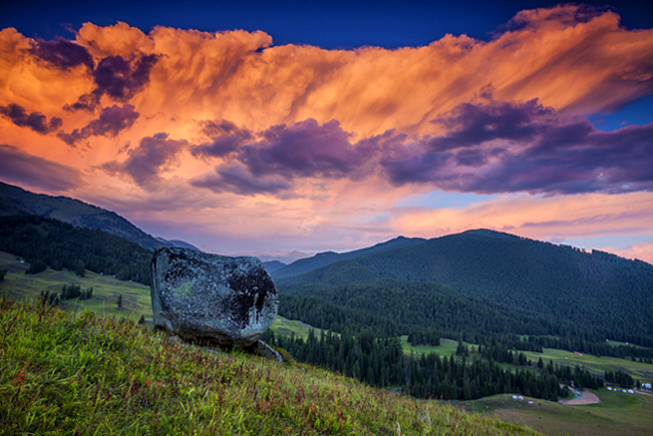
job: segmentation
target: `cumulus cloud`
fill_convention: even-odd
[[[552,108],[545,108],[534,99],[518,106],[509,102],[491,102],[491,104],[480,104],[466,103],[462,104],[449,113],[443,115],[431,122],[444,126],[448,132],[446,136],[437,137],[428,142],[432,150],[441,151],[458,148],[473,146],[497,139],[512,141],[524,141],[532,139],[538,132],[540,127],[536,120],[553,112]]]
[[[15,104],[10,104],[6,106],[0,106],[0,114],[7,118],[14,124],[20,127],[27,127],[36,132],[43,135],[56,131],[63,125],[63,119],[53,116],[48,124],[47,117],[39,112],[32,112],[28,114],[26,110],[22,106]]]
[[[335,120],[320,125],[313,118],[288,125],[276,125],[254,135],[248,131],[237,129],[234,124],[224,121],[219,125],[213,123],[208,126],[218,134],[211,144],[204,144],[193,148],[193,153],[200,155],[224,156],[237,150],[230,163],[221,165],[212,173],[194,179],[193,186],[210,188],[217,191],[223,191],[232,186],[236,193],[247,195],[258,193],[277,193],[291,188],[293,178],[325,178],[329,179],[346,178],[357,179],[370,172],[365,167],[377,150],[380,137],[367,138],[352,145],[350,139],[352,135],[342,129],[339,122]]]
[[[82,185],[82,180],[81,173],[78,169],[64,165],[36,156],[21,151],[12,145],[0,144],[0,174],[3,180],[12,183],[31,186],[50,191],[61,192],[69,191]]]
[[[86,140],[92,136],[100,136],[115,137],[122,131],[131,127],[138,118],[140,114],[136,112],[134,106],[126,104],[121,107],[117,105],[105,108],[101,112],[99,118],[92,121],[86,126],[80,129],[74,129],[71,133],[60,132],[57,136],[69,145],[74,147],[81,141]]]
[[[254,134],[237,128],[227,121],[210,125],[217,133],[212,143],[194,147],[192,152],[200,156],[230,157],[214,171],[193,179],[192,185],[222,192],[232,189],[238,194],[277,193],[291,189],[295,179],[329,180],[334,179],[362,180],[374,174],[386,179],[393,185],[422,184],[446,191],[471,192],[488,194],[517,192],[574,194],[592,192],[618,193],[653,189],[653,123],[646,126],[629,126],[613,132],[598,131],[588,120],[576,117],[561,117],[535,100],[520,103],[489,101],[465,103],[433,121],[446,127],[447,133],[439,136],[425,135],[408,135],[393,130],[352,143],[353,134],[345,131],[336,120],[321,125],[311,119],[289,125],[278,125]]]
[[[125,174],[141,187],[148,189],[153,188],[156,183],[161,181],[160,173],[169,169],[177,162],[177,154],[189,144],[184,140],[176,140],[168,139],[168,133],[158,133],[153,136],[142,138],[138,147],[128,151],[128,157],[124,162],[120,162],[113,161],[102,165],[103,169],[111,173]]]
[[[278,174],[290,179],[294,177],[318,177],[335,178],[345,176],[359,169],[365,162],[373,151],[372,147],[366,143],[355,146],[349,142],[350,134],[342,129],[339,122],[335,120],[319,125],[315,119],[308,119],[288,126],[284,125],[273,126],[261,133],[262,138],[256,145],[244,146],[238,158],[245,164],[254,175]]]
[[[218,121],[205,121],[201,123],[202,127],[202,133],[212,140],[192,147],[191,152],[194,156],[203,157],[223,157],[235,151],[241,146],[254,139],[254,137],[250,131],[246,129],[239,128],[232,122],[225,120]]]

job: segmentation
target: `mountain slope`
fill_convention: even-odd
[[[39,215],[48,218],[53,218],[73,225],[77,227],[84,227],[92,229],[100,229],[138,244],[148,250],[153,251],[164,246],[179,246],[196,248],[182,241],[168,241],[162,238],[155,238],[144,232],[116,213],[83,202],[78,200],[60,196],[56,197],[42,194],[35,194],[18,187],[0,182],[0,216],[5,216],[22,214]]]
[[[650,321],[650,311],[653,306],[653,265],[638,261],[632,261],[598,251],[587,253],[571,247],[560,246],[487,230],[476,230],[429,240],[423,243],[335,263],[299,276],[279,280],[280,291],[294,291],[298,286],[305,289],[310,285],[335,286],[372,284],[380,280],[387,279],[409,282],[435,282],[449,287],[466,297],[488,304],[555,317],[594,329],[595,334],[640,343],[653,343],[653,325]]]
[[[271,260],[273,261],[269,261],[263,262],[263,264],[266,269],[270,274],[286,266],[287,265],[277,260]]]
[[[83,276],[86,269],[96,272],[115,276],[123,280],[132,280],[145,284],[150,282],[150,265],[152,253],[135,243],[98,229],[91,229],[83,227],[75,227],[68,223],[35,215],[17,215],[13,216],[0,217],[0,247],[5,251],[23,257],[31,264],[31,273],[37,273],[49,266],[56,271],[66,268]]]
[[[426,240],[422,238],[408,238],[401,236],[394,239],[366,248],[344,253],[327,252],[319,253],[312,257],[298,260],[286,266],[270,272],[274,279],[278,279],[300,275],[329,265],[340,261],[353,259],[400,248],[411,246],[425,242]]]

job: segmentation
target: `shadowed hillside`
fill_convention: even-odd
[[[601,251],[586,252],[570,247],[551,244],[487,230],[476,230],[429,240],[422,243],[335,263],[302,275],[279,280],[280,291],[304,295],[309,292],[316,297],[325,296],[325,301],[343,303],[342,292],[333,293],[333,289],[350,289],[354,286],[367,287],[390,280],[406,284],[400,286],[391,284],[391,288],[414,287],[408,283],[436,283],[452,289],[461,296],[492,307],[516,310],[526,314],[540,314],[554,323],[558,321],[569,326],[568,334],[593,336],[597,341],[607,338],[633,342],[649,346],[653,345],[653,326],[650,322],[650,309],[653,305],[653,266],[644,262],[624,259]],[[314,289],[330,289],[321,294]]]
[[[144,232],[116,213],[73,199],[61,196],[57,197],[41,194],[35,194],[18,187],[0,182],[0,216],[19,215],[38,215],[48,218],[53,218],[73,225],[77,227],[84,227],[92,229],[100,229],[138,244],[145,249],[152,251],[164,246],[178,246],[188,248],[196,248],[182,241],[168,241],[162,238],[155,238]]]

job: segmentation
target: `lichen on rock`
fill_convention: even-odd
[[[155,326],[188,340],[212,341],[224,346],[252,346],[270,326],[277,316],[278,296],[274,283],[260,261],[253,257],[230,257],[204,253],[193,250],[176,247],[167,247],[157,250],[152,260],[152,279],[151,292],[154,322]]]

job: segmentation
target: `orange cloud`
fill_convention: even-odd
[[[6,28],[0,32],[0,130],[4,154],[13,162],[37,162],[40,168],[56,168],[58,190],[109,207],[153,228],[173,228],[178,222],[221,240],[238,237],[255,243],[269,237],[269,249],[355,248],[398,234],[432,236],[468,228],[487,227],[545,239],[622,233],[650,235],[652,218],[648,162],[653,125],[628,127],[613,134],[597,132],[585,117],[592,112],[610,110],[653,92],[653,30],[623,29],[615,12],[581,14],[577,5],[522,11],[490,42],[450,34],[426,46],[390,50],[372,46],[342,51],[295,45],[274,46],[271,37],[262,31],[203,32],[155,26],[148,34],[125,23],[103,27],[85,22],[73,42],[39,42]],[[516,194],[458,209],[414,209],[392,207],[400,198],[438,188],[464,192],[626,192],[620,195],[586,194],[547,197]],[[21,167],[11,172],[12,182],[48,192],[48,184]],[[580,163],[594,148],[601,151],[582,168]]]

